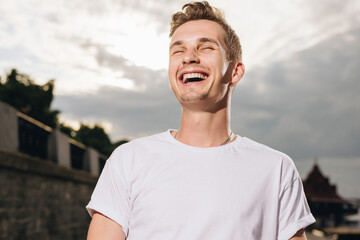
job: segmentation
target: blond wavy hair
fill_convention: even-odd
[[[235,61],[242,62],[242,51],[240,41],[238,36],[225,19],[223,12],[219,9],[211,6],[206,0],[202,2],[191,2],[186,4],[182,7],[182,11],[180,11],[172,15],[170,25],[170,32],[169,37],[172,37],[177,28],[183,24],[190,21],[199,20],[208,20],[213,21],[217,23],[222,26],[225,31],[224,41],[227,47],[227,57],[228,61]]]

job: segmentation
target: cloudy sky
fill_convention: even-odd
[[[169,19],[172,13],[179,10],[186,1],[152,0],[74,0],[70,1],[54,0],[0,0],[0,75],[4,77],[13,67],[29,75],[39,83],[44,83],[50,79],[56,79],[55,99],[53,107],[61,111],[61,120],[76,127],[80,121],[90,124],[102,123],[114,141],[123,138],[135,138],[164,131],[170,128],[179,128],[180,106],[169,89],[167,79]],[[360,166],[360,62],[360,0],[282,0],[272,1],[212,0],[211,4],[223,9],[229,22],[240,36],[243,48],[246,73],[234,93],[232,107],[232,128],[237,134],[251,138],[287,153],[301,166],[301,161],[311,163],[313,157],[317,156],[324,161],[345,161]],[[350,180],[359,182],[359,178]]]

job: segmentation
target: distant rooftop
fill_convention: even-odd
[[[328,177],[324,176],[319,167],[317,163],[315,163],[312,169],[305,180],[303,181],[304,189],[306,196],[314,202],[326,202],[341,203],[345,203],[348,201],[344,200],[341,196],[339,196],[336,190],[336,185],[334,184],[330,184],[329,181]]]

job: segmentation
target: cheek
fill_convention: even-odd
[[[219,59],[219,66],[221,66],[221,71],[222,75],[225,75],[227,71],[229,66],[229,62],[228,61],[223,59]]]
[[[172,90],[173,92],[173,88],[176,81],[176,70],[173,65],[172,67],[170,63],[169,65],[168,74],[169,87],[171,91]]]
[[[228,64],[224,63],[223,65],[222,74],[225,75],[227,71],[228,67]]]
[[[169,78],[171,79],[175,74],[176,76],[177,66],[176,68],[177,64],[176,65],[175,61],[169,61],[169,65],[168,70]]]
[[[228,67],[228,63],[225,61],[222,60],[224,59],[219,58],[217,59],[215,60],[217,61],[212,62],[211,65],[212,65],[214,70],[216,70],[217,74],[224,76],[226,72]]]

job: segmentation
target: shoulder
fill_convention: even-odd
[[[160,133],[148,136],[142,137],[132,140],[129,142],[121,145],[114,150],[114,153],[120,153],[127,152],[143,148],[150,148],[157,145],[167,143],[167,132],[164,132]]]
[[[107,162],[109,162],[114,165],[122,165],[122,168],[130,168],[135,167],[148,159],[148,155],[155,153],[159,149],[163,148],[163,146],[159,147],[159,146],[167,143],[167,132],[161,133],[149,136],[138,138],[126,143],[119,146],[115,149],[109,158]]]
[[[295,179],[298,177],[298,173],[296,167],[292,158],[286,154],[280,151],[274,149],[268,146],[255,141],[245,137],[243,137],[242,142],[242,148],[249,154],[259,161],[261,161],[261,165],[268,165],[271,169],[277,168],[282,176],[282,178],[287,178],[291,179]]]
[[[258,157],[263,157],[269,159],[277,159],[283,161],[283,160],[287,162],[292,162],[291,158],[286,154],[280,151],[274,149],[266,145],[260,143],[248,138],[244,137],[243,136],[241,143],[243,149],[250,153],[252,153],[258,155]]]

